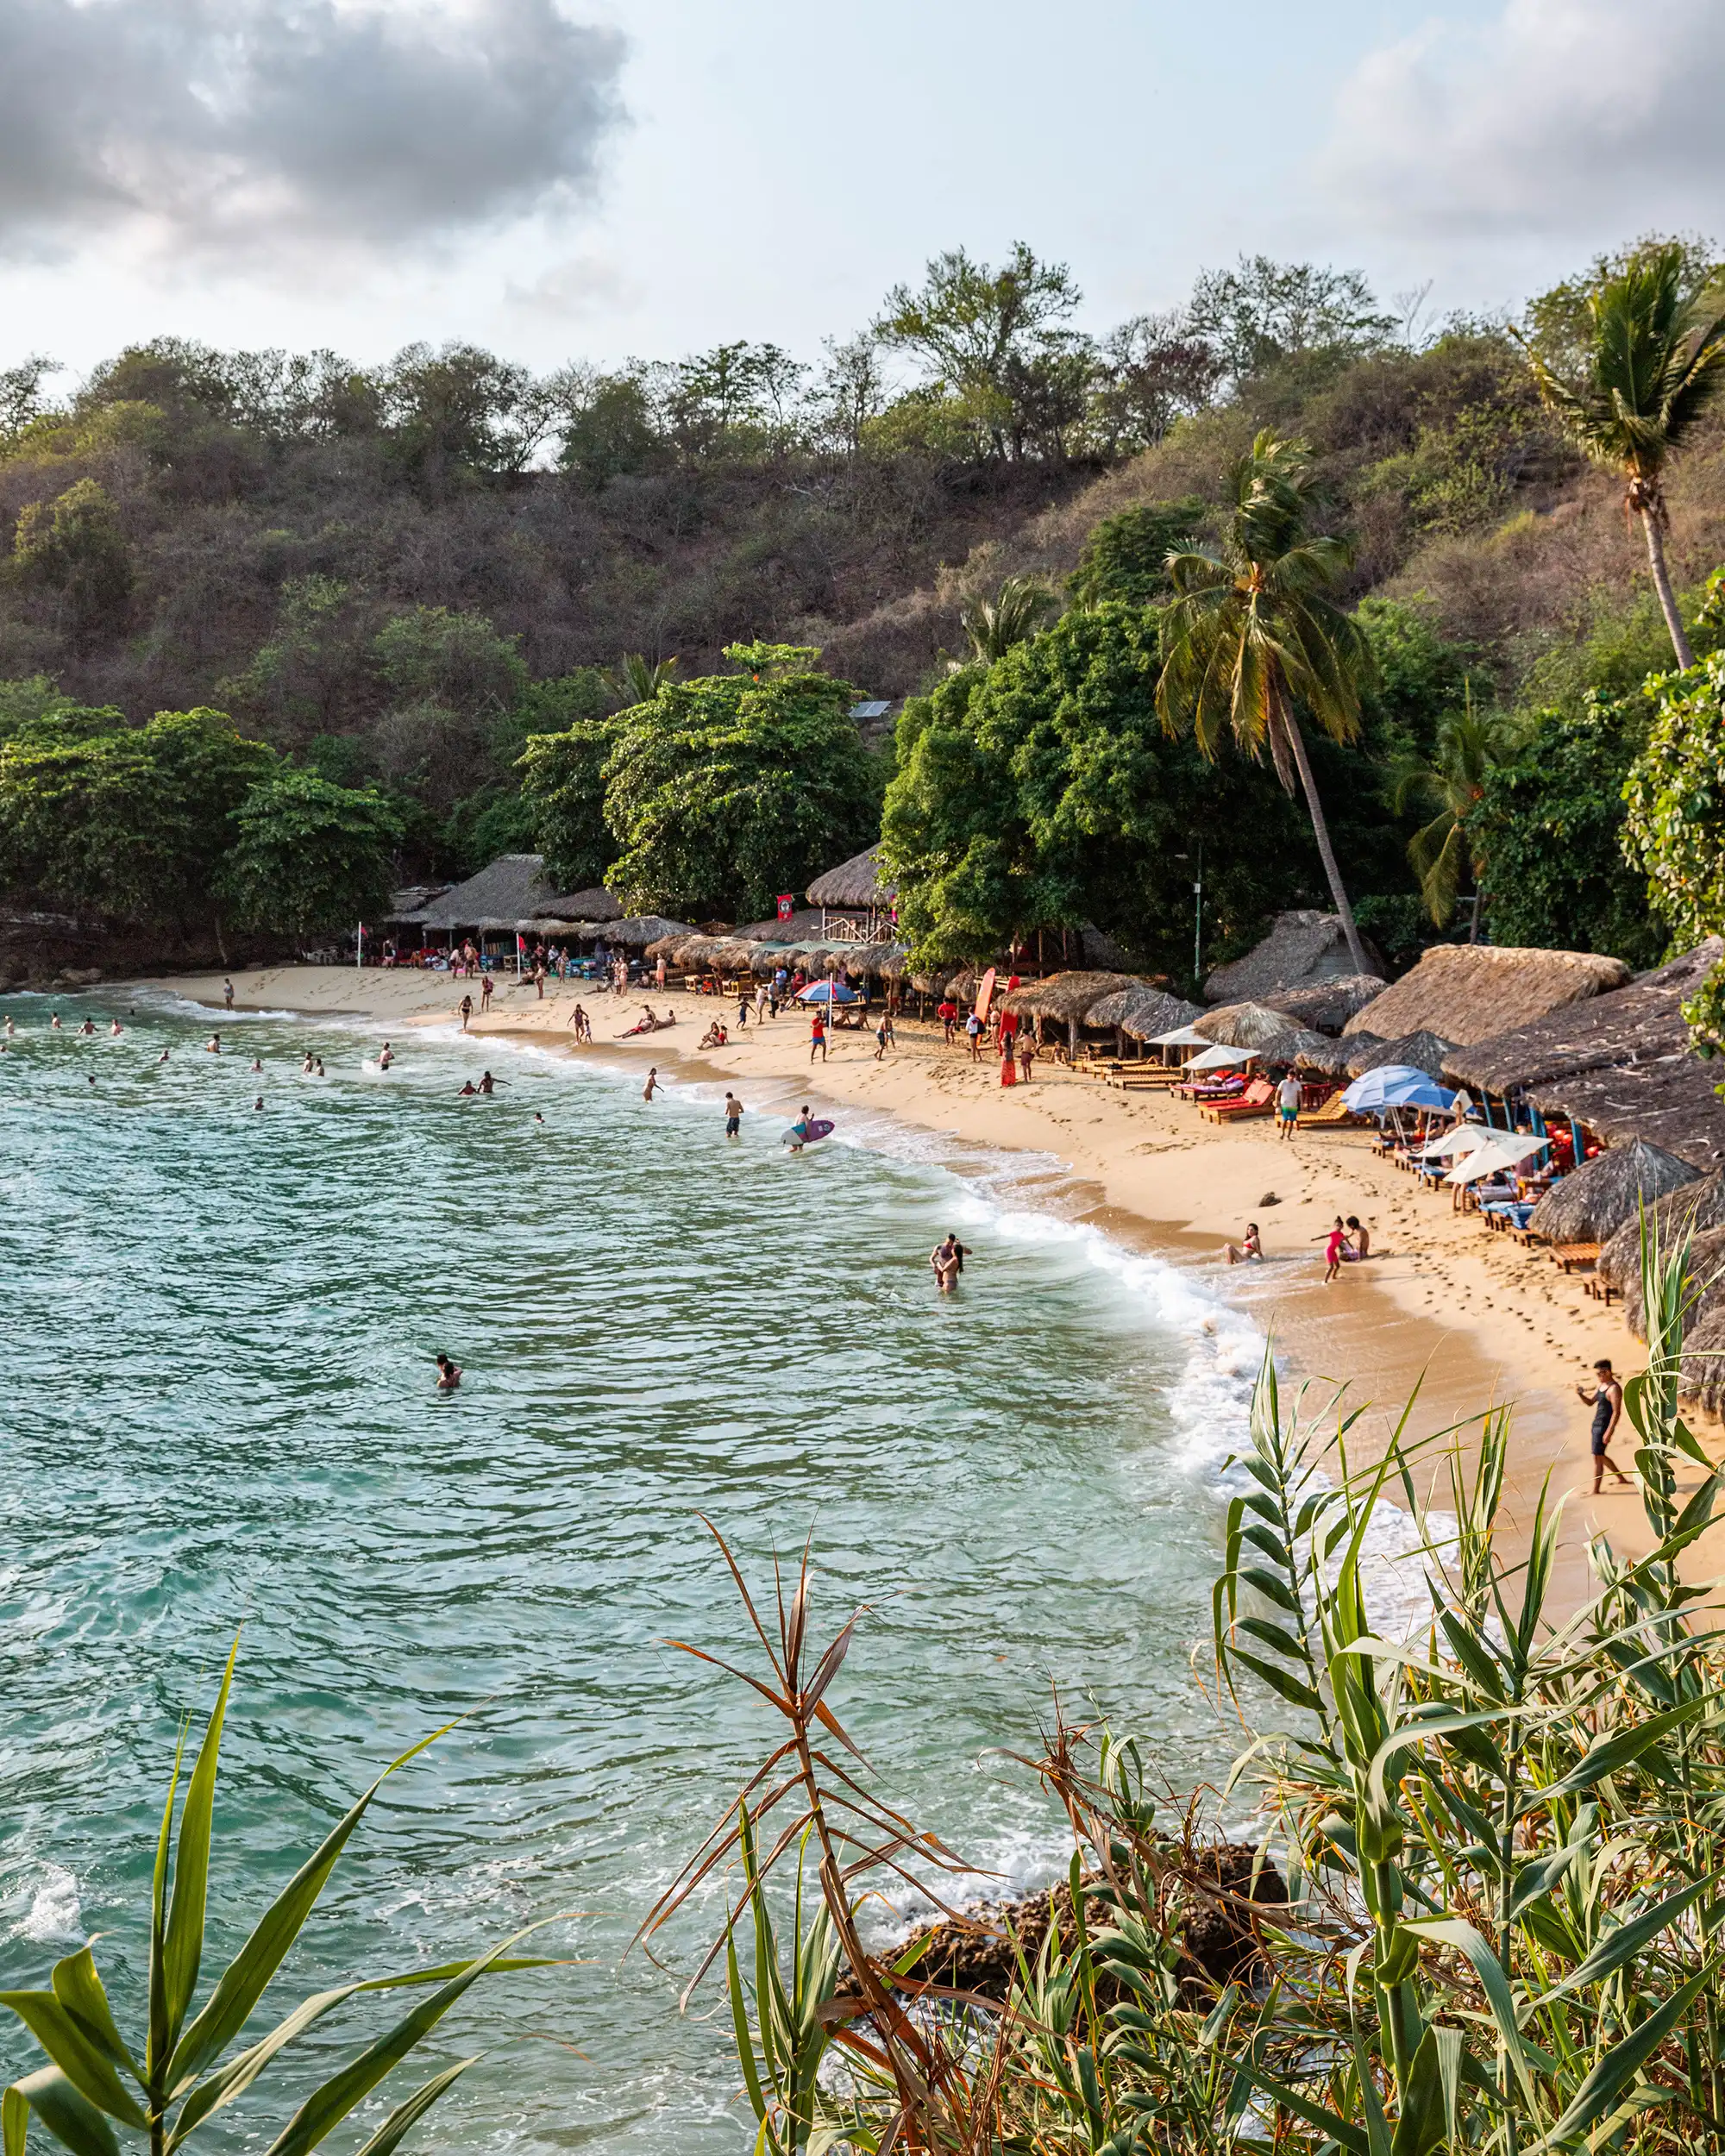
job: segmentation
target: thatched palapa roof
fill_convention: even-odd
[[[796,911],[786,920],[774,917],[738,928],[735,933],[747,940],[778,943],[788,943],[821,937],[823,931],[822,912],[819,907],[806,907]]]
[[[1094,1026],[1113,1026],[1135,1040],[1149,1040],[1179,1025],[1189,1025],[1201,1013],[1199,1007],[1140,981],[1104,995],[1088,1012],[1085,1023]]]
[[[1422,1031],[1399,1038],[1382,1040],[1361,1033],[1339,1043],[1347,1053],[1345,1067],[1351,1077],[1360,1077],[1371,1069],[1384,1066],[1404,1066],[1420,1069],[1435,1080],[1441,1077],[1447,1058],[1453,1053],[1454,1044],[1429,1031]],[[1370,1042],[1370,1045],[1358,1046],[1360,1042]]]
[[[1629,985],[1579,1003],[1563,1006],[1534,1022],[1496,1033],[1454,1052],[1448,1069],[1457,1081],[1499,1095],[1515,1087],[1546,1083],[1585,1072],[1684,1052],[1689,1036],[1679,1008],[1725,956],[1725,941],[1714,937],[1665,965],[1636,977]]]
[[[1676,1188],[1653,1201],[1647,1208],[1648,1227],[1662,1250],[1669,1252],[1684,1236],[1697,1236],[1725,1225],[1725,1173],[1716,1171]],[[1638,1307],[1641,1257],[1640,1215],[1627,1219],[1604,1244],[1597,1265],[1598,1276],[1609,1285],[1626,1293],[1626,1307]]]
[[[1072,1023],[1086,1023],[1090,1009],[1106,996],[1145,985],[1135,976],[1116,973],[1070,970],[1028,983],[1002,997],[1002,1007],[1009,1012]]]
[[[1299,989],[1357,973],[1339,916],[1314,910],[1295,910],[1276,915],[1269,935],[1245,956],[1216,968],[1204,982],[1204,995],[1212,1004],[1229,1004],[1249,1000],[1270,1002],[1275,991]]]
[[[1618,1067],[1584,1072],[1528,1088],[1530,1100],[1545,1115],[1565,1114],[1593,1130],[1612,1145],[1622,1145],[1640,1136],[1678,1156],[1703,1175],[1725,1165],[1725,1104],[1715,1090],[1722,1081],[1721,1066],[1696,1056],[1686,1045],[1678,1052]]]
[[[1383,993],[1388,982],[1375,975],[1347,974],[1304,987],[1277,989],[1258,999],[1303,1026],[1338,1035],[1346,1024]]]
[[[537,853],[501,856],[473,877],[447,891],[413,914],[400,917],[416,924],[440,930],[485,929],[513,931],[520,921],[556,923],[567,927],[594,918],[582,910],[584,904],[611,900],[608,893],[558,894],[543,877],[543,857]]]
[[[607,943],[625,949],[642,949],[668,936],[689,932],[688,924],[677,923],[665,917],[655,914],[625,918],[600,925],[595,931]]]
[[[1560,1007],[1620,988],[1630,979],[1622,962],[1595,954],[1484,945],[1438,945],[1427,950],[1414,967],[1346,1025],[1345,1034],[1364,1030],[1364,1018],[1380,1038],[1427,1030],[1452,1043],[1471,1044],[1535,1020]]]
[[[896,897],[896,885],[881,871],[876,845],[814,878],[806,893],[812,906],[832,909],[859,909],[890,906]]]
[[[1603,1242],[1638,1214],[1640,1206],[1697,1179],[1696,1169],[1658,1147],[1637,1139],[1624,1146],[1609,1148],[1553,1185],[1534,1209],[1527,1222],[1530,1231],[1557,1243]]]
[[[1264,1044],[1258,1050],[1259,1063],[1264,1068],[1303,1066],[1308,1068],[1327,1069],[1326,1058],[1339,1049],[1339,1044],[1309,1028],[1291,1027]]]
[[[1195,1030],[1216,1044],[1256,1050],[1290,1031],[1284,1013],[1254,1002],[1240,1002],[1213,1009],[1192,1021]]]

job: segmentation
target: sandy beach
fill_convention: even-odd
[[[1514,1406],[1513,1504],[1525,1519],[1546,1474],[1566,1502],[1564,1595],[1578,1599],[1586,1590],[1585,1540],[1602,1532],[1624,1553],[1645,1548],[1647,1538],[1638,1494],[1611,1486],[1592,1497],[1585,1410],[1573,1392],[1601,1355],[1634,1373],[1642,1353],[1616,1306],[1607,1309],[1542,1255],[1495,1234],[1372,1154],[1364,1131],[1308,1132],[1283,1144],[1268,1119],[1221,1127],[1156,1093],[1126,1093],[1039,1059],[1031,1084],[1001,1089],[993,1059],[972,1063],[962,1043],[946,1048],[939,1025],[900,1021],[897,1049],[876,1062],[873,1032],[838,1031],[825,1062],[810,1067],[807,1015],[788,1012],[712,1051],[696,1048],[711,1018],[735,1019],[735,1005],[691,994],[636,990],[628,1000],[549,982],[543,998],[502,976],[491,1013],[471,1023],[475,1038],[517,1034],[581,1053],[654,1063],[669,1082],[735,1088],[748,1108],[788,1118],[804,1099],[839,1116],[849,1105],[977,1144],[1055,1156],[1082,1188],[1064,1198],[1113,1238],[1200,1265],[1212,1287],[1251,1313],[1294,1377],[1346,1388],[1350,1405],[1366,1407],[1355,1443],[1382,1438],[1418,1385],[1413,1429],[1435,1432],[1495,1404]],[[459,1022],[460,1000],[479,984],[427,973],[282,966],[235,975],[235,1006],[373,1021],[383,1034]],[[1356,1213],[1371,1230],[1372,1256],[1324,1288],[1320,1239],[1337,1213]],[[167,976],[144,984],[220,1008],[223,976]],[[1251,1219],[1260,1223],[1267,1263],[1228,1269],[1220,1252]],[[677,1012],[676,1027],[635,1040],[616,1039],[646,1000]],[[595,1045],[576,1051],[568,1023],[578,1000],[591,1017]],[[1626,1425],[1613,1452],[1628,1467],[1633,1437]]]

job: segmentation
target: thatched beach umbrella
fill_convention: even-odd
[[[690,924],[679,923],[660,915],[645,915],[604,924],[601,931],[606,941],[621,948],[644,950],[648,944],[674,934],[692,933]]]
[[[1291,1069],[1297,1065],[1310,1068],[1325,1068],[1324,1060],[1339,1044],[1311,1029],[1294,1027],[1276,1036],[1262,1046],[1258,1057],[1261,1067]],[[1310,1060],[1314,1057],[1319,1059],[1315,1064]]]
[[[1298,1057],[1298,1067],[1302,1070],[1329,1077],[1340,1079],[1348,1075],[1348,1056],[1346,1044],[1325,1035],[1318,1035],[1323,1044],[1321,1048],[1310,1047]]]
[[[1684,1275],[1687,1311],[1685,1338],[1707,1317],[1725,1307],[1725,1224],[1697,1232],[1688,1244]],[[1634,1274],[1623,1285],[1625,1321],[1637,1338],[1645,1339],[1647,1333],[1646,1311],[1639,1261],[1639,1218],[1617,1232],[1634,1232],[1637,1238],[1637,1263]],[[1673,1254],[1670,1248],[1661,1244],[1662,1263]]]
[[[1388,984],[1376,975],[1349,974],[1264,994],[1259,1000],[1304,1026],[1334,1035],[1383,992]]]
[[[1191,1021],[1195,1030],[1218,1044],[1258,1049],[1290,1031],[1285,1015],[1264,1005],[1248,1002],[1221,1006]]]
[[[1554,1184],[1531,1213],[1529,1230],[1555,1243],[1603,1242],[1638,1213],[1642,1205],[1699,1179],[1697,1171],[1676,1156],[1637,1139],[1626,1146],[1610,1148]]]
[[[1647,1208],[1648,1231],[1663,1251],[1670,1251],[1683,1236],[1699,1236],[1725,1225],[1725,1172],[1717,1171],[1677,1188],[1653,1200]],[[1625,1220],[1603,1247],[1596,1270],[1600,1280],[1627,1294],[1634,1288],[1638,1304],[1641,1261],[1641,1219],[1638,1213]]]
[[[1121,991],[1145,986],[1135,975],[1071,969],[1029,983],[1001,998],[1001,1009],[1011,1014],[1065,1025],[1070,1055],[1076,1055],[1079,1025],[1088,1022],[1093,1007]]]
[[[1358,1077],[1376,1068],[1389,1065],[1418,1068],[1435,1080],[1442,1078],[1452,1044],[1428,1031],[1423,1031],[1396,1038],[1373,1041],[1371,1045],[1362,1050],[1358,1044],[1363,1036],[1357,1034],[1347,1037],[1345,1044],[1349,1053],[1346,1068],[1351,1076]]]

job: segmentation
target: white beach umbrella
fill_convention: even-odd
[[[1201,1071],[1244,1066],[1256,1059],[1258,1050],[1218,1044],[1191,1058],[1183,1067],[1186,1071]]]
[[[1441,1135],[1425,1148],[1422,1156],[1425,1160],[1454,1159],[1476,1150],[1490,1141],[1494,1134],[1480,1125],[1464,1124]]]
[[[1465,1184],[1519,1164],[1546,1147],[1547,1139],[1498,1132],[1490,1134],[1486,1143],[1468,1153],[1444,1179],[1446,1183],[1456,1185]]]
[[[1145,1044],[1157,1047],[1202,1046],[1208,1044],[1208,1037],[1198,1032],[1190,1026],[1181,1026],[1158,1036],[1151,1037]]]

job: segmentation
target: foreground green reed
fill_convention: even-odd
[[[1725,1639],[1678,1561],[1712,1519],[1721,1477],[1678,1412],[1684,1253],[1644,1250],[1649,1364],[1626,1395],[1653,1549],[1633,1565],[1594,1545],[1595,1595],[1567,1619],[1550,1609],[1558,1514],[1542,1498],[1521,1557],[1503,1554],[1506,1417],[1491,1413],[1447,1451],[1446,1514],[1427,1513],[1414,1482],[1421,1450],[1399,1434],[1379,1465],[1350,1472],[1346,1442],[1287,1412],[1268,1365],[1259,1383],[1214,1602],[1217,1696],[1238,1710],[1247,1738],[1225,1797],[1255,1812],[1264,1858],[1286,1878],[1289,1901],[1275,1906],[1206,1887],[1192,1845],[1193,1811],[1157,1808],[1136,1744],[1059,1726],[1037,1766],[1072,1825],[1071,1906],[1000,2002],[957,1992],[918,1975],[924,1952],[870,1952],[857,1922],[870,1883],[957,1871],[959,1859],[877,1799],[828,1698],[856,1620],[822,1654],[809,1643],[807,1564],[768,1625],[736,1575],[767,1666],[739,1676],[775,1708],[781,1739],[643,1928],[650,1937],[721,1867],[736,1866],[741,1891],[700,1974],[722,1959],[758,2156],[796,2151],[1086,2152],[1095,2156],[1260,2147],[1305,2156],[1429,2156],[1432,2151],[1716,2151],[1725,2144],[1721,1833],[1725,1823]],[[1368,1528],[1402,1517],[1430,1577],[1430,1615],[1405,1639],[1375,1634],[1368,1606]],[[1198,1982],[1181,1944],[1182,1912],[1218,1902],[1258,1946],[1251,1982]],[[789,1864],[794,1901],[767,1886]]]
[[[147,2140],[152,2156],[169,2156],[248,2090],[323,2018],[363,1994],[434,1985],[425,1998],[307,2092],[268,2148],[267,2156],[308,2156],[409,2055],[477,1980],[491,1975],[554,1965],[506,1954],[536,1924],[478,1958],[339,1984],[315,1992],[241,2049],[234,2047],[306,1922],[338,1860],[385,1779],[435,1741],[436,1732],[383,1769],[264,1912],[196,2014],[192,2013],[205,1940],[213,1816],[221,1743],[237,1650],[230,1653],[172,1834],[183,1753],[177,1752],[154,1858],[144,2030],[135,2046],[121,2033],[92,1953],[93,1941],[53,1965],[50,1989],[0,1991],[0,1997],[45,2051],[49,2063],[6,2089],[0,2103],[4,2156],[23,2156],[32,2116],[74,2156],[120,2156],[116,2126]],[[363,2142],[355,2156],[387,2156],[473,2064],[472,2057],[459,2059],[420,2084]]]

